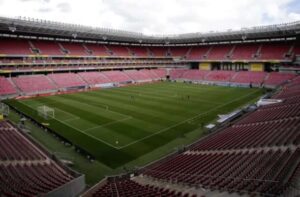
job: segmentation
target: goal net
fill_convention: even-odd
[[[0,103],[0,114],[6,116],[10,115],[9,114],[9,106],[3,103]]]
[[[38,115],[44,118],[45,119],[50,119],[55,118],[55,110],[52,108],[45,105],[41,106],[40,105],[37,109]]]

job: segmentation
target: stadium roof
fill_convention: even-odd
[[[288,23],[264,26],[260,26],[248,28],[242,28],[239,30],[230,30],[219,32],[213,32],[203,33],[199,32],[195,33],[166,35],[150,35],[134,32],[102,28],[98,28],[79,25],[48,21],[36,19],[24,18],[12,18],[0,17],[0,33],[14,34],[17,35],[42,36],[56,37],[70,39],[75,39],[92,40],[108,42],[134,43],[139,44],[179,44],[202,43],[219,42],[234,41],[255,40],[259,39],[282,38],[294,37],[300,34],[300,21]]]

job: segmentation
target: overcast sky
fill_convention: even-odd
[[[206,32],[212,30],[217,30],[238,29],[242,27],[246,27],[294,21],[300,19],[300,0],[0,0],[0,15],[3,16],[15,17],[19,16],[86,25],[91,26],[102,27],[140,32],[147,34],[173,34],[195,32]]]

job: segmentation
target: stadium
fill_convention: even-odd
[[[98,196],[105,197],[221,197],[252,196],[300,196],[300,21],[243,28],[234,30],[157,35],[146,34],[133,31],[111,29],[21,17],[0,17],[0,197],[26,196],[69,197],[81,196],[86,197]]]

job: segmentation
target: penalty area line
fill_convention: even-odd
[[[53,118],[59,122],[61,122],[61,123],[66,125],[75,130],[88,136],[94,139],[107,145],[115,149],[120,149],[120,148],[113,145],[103,140],[101,140],[101,139],[87,133],[86,133],[80,129],[77,128],[71,125],[60,120],[56,118]],[[31,106],[27,104],[23,103],[25,105],[33,109],[36,109]]]

